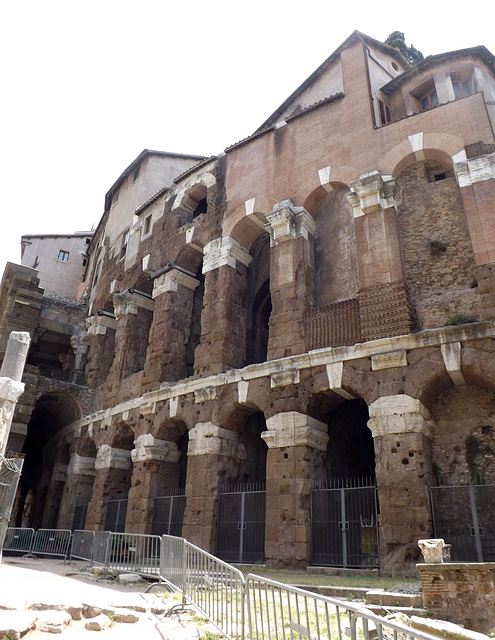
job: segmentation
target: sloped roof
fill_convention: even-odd
[[[278,118],[295,99],[299,95],[303,93],[338,57],[343,50],[347,48],[356,41],[360,40],[366,45],[370,45],[381,50],[394,57],[400,62],[401,66],[410,66],[410,64],[397,49],[374,39],[356,30],[310,75],[278,108],[254,133],[257,133],[271,125],[276,123]]]

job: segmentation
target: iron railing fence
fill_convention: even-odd
[[[0,454],[0,562],[2,555],[2,551],[16,493],[18,484],[22,469],[23,462],[23,458],[6,458]]]
[[[70,549],[69,562],[73,562],[75,560],[82,560],[88,563],[86,566],[92,566],[96,535],[94,531],[78,530],[74,530],[72,534],[72,539]]]
[[[124,572],[138,573],[143,576],[149,576],[158,578],[160,574],[160,558],[161,538],[154,535],[110,532],[107,541],[106,566],[106,571],[113,572]]]

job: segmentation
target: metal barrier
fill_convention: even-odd
[[[27,555],[31,557],[36,557],[36,554],[42,555],[61,556],[63,559],[67,557],[71,540],[71,531],[63,529],[38,529],[35,534],[31,549]]]
[[[160,554],[161,540],[159,536],[155,536],[143,534],[121,533],[110,532],[107,543],[105,568],[107,572],[111,571],[128,572],[138,573],[144,576],[150,576],[158,578],[160,574]]]
[[[162,535],[161,540],[160,571],[159,575],[160,579],[173,589],[181,592],[185,592],[185,569],[186,565],[185,556],[185,539],[168,535]]]
[[[10,551],[28,553],[31,551],[35,535],[35,530],[31,528],[21,528],[9,527],[7,530],[4,545],[4,551]]]
[[[326,640],[330,638],[341,640],[370,640],[370,638],[397,640],[396,638],[416,640],[433,640],[434,636],[385,619],[373,613],[359,604],[320,595],[251,574],[246,577],[246,604],[250,640],[285,640],[304,637],[313,640]]]
[[[0,561],[1,563],[2,551],[14,501],[17,488],[23,465],[23,458],[6,458],[0,454]]]
[[[241,637],[245,637],[245,610],[244,601],[245,584],[243,574],[237,569],[186,541],[184,545],[185,577],[185,584],[183,592],[183,597],[185,601],[191,604],[229,639]]]
[[[75,560],[82,560],[88,563],[84,568],[89,567],[93,565],[93,559],[95,540],[95,531],[78,530],[73,530],[72,539],[70,549],[69,563]]]

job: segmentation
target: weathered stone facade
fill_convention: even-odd
[[[356,513],[354,547],[369,559],[344,561],[347,566],[364,566],[379,550],[384,573],[412,573],[418,558],[417,540],[432,536],[429,489],[436,477],[468,482],[476,473],[493,483],[495,288],[495,139],[495,81],[493,56],[482,47],[428,58],[413,70],[396,50],[356,32],[252,135],[212,159],[144,151],[107,192],[104,215],[90,244],[84,315],[53,327],[53,303],[27,313],[34,334],[42,327],[70,336],[58,343],[65,362],[86,373],[84,391],[71,390],[72,379],[36,395],[26,443],[37,450],[37,464],[26,463],[25,500],[19,500],[18,522],[99,529],[108,525],[109,502],[126,499],[125,529],[149,534],[156,518],[155,498],[184,495],[182,535],[209,551],[220,553],[219,505],[228,485],[263,486],[265,526],[261,552],[269,564],[305,566],[314,561],[312,490],[329,484],[358,486],[363,475],[377,480],[379,520]],[[421,97],[432,87],[438,91],[439,106],[422,112]],[[10,275],[3,285],[2,296],[20,296]],[[457,99],[454,88],[460,73],[470,92]],[[34,367],[50,356],[47,340],[36,360],[27,361]],[[393,115],[385,120],[380,105],[387,103]],[[43,293],[31,283],[33,301]],[[339,563],[331,551],[325,564]],[[346,532],[347,521],[338,521],[339,531]],[[86,510],[85,522],[74,516]]]

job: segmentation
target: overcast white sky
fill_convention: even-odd
[[[404,31],[407,41],[427,55],[483,44],[495,54],[494,0],[481,0],[456,11],[453,3],[417,0],[413,3],[384,3],[356,1],[308,0],[301,2],[273,0],[238,2],[222,0],[83,0],[9,0],[0,9],[0,51],[3,97],[0,103],[0,140],[2,228],[0,232],[0,275],[7,260],[20,263],[20,239],[23,234],[70,233],[95,227],[103,212],[105,193],[128,165],[145,148],[210,156],[252,133],[303,80],[356,29],[382,41],[394,30]]]

